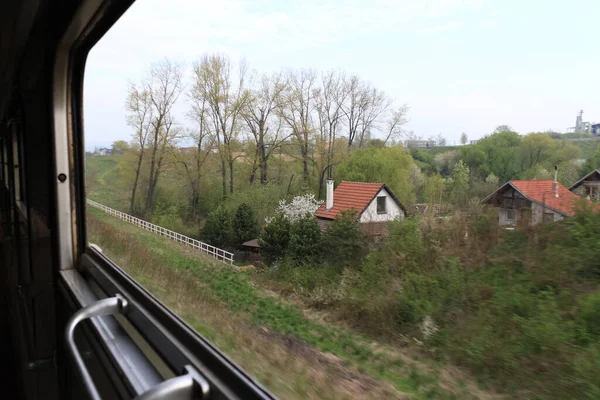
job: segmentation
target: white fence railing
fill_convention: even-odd
[[[113,209],[96,202],[88,199],[87,202],[90,206],[101,210],[110,215],[140,227],[146,230],[150,231],[195,248],[214,257],[219,260],[231,265],[233,264],[234,254],[202,242],[167,229],[153,224],[130,215]]]

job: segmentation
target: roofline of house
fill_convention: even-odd
[[[595,173],[596,173],[600,174],[600,169],[595,169],[583,177],[571,186],[569,189],[571,191],[575,189],[581,185],[581,183],[591,175]]]
[[[356,219],[359,219],[360,217],[371,203],[377,196],[377,195],[384,187],[390,195],[396,202],[403,211],[406,217],[408,216],[408,212],[404,206],[386,184],[381,184],[378,190],[373,196],[362,210],[358,210],[357,214]],[[329,217],[317,216],[318,219],[331,220],[335,219],[335,216]],[[343,182],[358,183],[370,183],[368,182],[341,181],[340,184]],[[352,209],[356,210],[355,208],[352,208]],[[348,209],[344,211],[349,211]]]
[[[510,180],[493,192],[480,202],[480,204],[484,204],[494,195],[502,189],[507,185],[509,185],[524,197],[530,201],[534,202],[539,205],[546,208],[565,216],[570,216],[572,215],[559,210],[552,207],[546,204],[532,198],[528,196],[511,183]]]

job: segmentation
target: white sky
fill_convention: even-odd
[[[91,52],[86,66],[85,109],[86,149],[108,145],[117,139],[129,140],[131,131],[125,122],[124,105],[128,80],[137,81],[144,75],[151,63],[167,57],[188,65],[205,53],[222,52],[235,60],[244,56],[252,69],[268,72],[289,68],[342,69],[372,83],[395,99],[398,105],[405,103],[410,106],[408,129],[424,137],[441,133],[451,143],[458,140],[463,130],[472,139],[479,138],[501,124],[508,124],[521,133],[551,129],[561,131],[573,125],[578,111],[583,108],[585,121],[600,121],[600,54],[598,50],[600,2],[593,0],[384,0],[325,1],[161,0],[138,0]],[[177,109],[183,114],[187,104],[183,95]]]

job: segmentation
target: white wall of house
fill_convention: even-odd
[[[386,189],[382,188],[365,210],[360,217],[360,223],[379,222],[384,222],[394,220],[396,217],[401,219],[405,216],[403,211]],[[386,197],[386,213],[378,213],[377,208],[377,197]]]

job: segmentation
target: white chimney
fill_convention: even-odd
[[[333,207],[334,201],[334,182],[331,178],[327,180],[326,199],[326,211],[328,211]]]
[[[555,166],[554,176],[554,180],[552,184],[552,193],[554,197],[559,197],[558,188],[557,175],[558,171],[557,170],[557,166]]]

